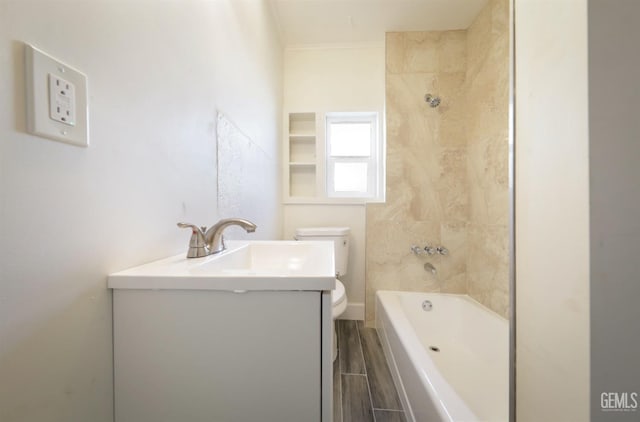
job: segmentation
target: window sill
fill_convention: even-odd
[[[325,205],[365,205],[368,203],[383,203],[384,199],[374,198],[326,198],[318,197],[290,197],[283,200],[283,205],[306,205],[310,204]]]

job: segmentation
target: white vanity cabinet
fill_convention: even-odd
[[[200,275],[195,282],[190,278],[182,289],[175,272],[153,279],[154,271],[147,271],[149,282],[146,289],[144,280],[134,277],[146,272],[135,269],[109,276],[109,286],[113,291],[115,422],[245,422],[330,421],[332,404],[331,325],[331,299],[329,277],[300,283],[300,291],[288,288],[273,290],[256,289],[255,285],[237,280],[238,289],[216,289],[224,284]],[[174,279],[175,288],[170,288]]]

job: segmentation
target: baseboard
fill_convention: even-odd
[[[352,320],[364,320],[365,315],[364,308],[364,303],[348,303],[345,312],[337,319]]]

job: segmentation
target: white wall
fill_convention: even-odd
[[[587,35],[587,0],[540,1],[536,0],[515,0],[516,84],[516,118],[515,122],[516,166],[516,358],[516,408],[518,421],[589,421],[589,219]]]
[[[589,0],[589,62],[590,156],[591,268],[591,421],[637,421],[640,416],[637,396],[635,411],[613,412],[601,408],[602,393],[640,394],[640,332],[638,300],[640,296],[638,245],[640,241],[640,170],[638,163],[640,156],[640,92],[637,88],[640,63],[637,44],[640,34],[637,18],[640,14],[640,3],[636,0],[621,0],[614,2],[603,0]]]
[[[383,117],[384,105],[385,73],[384,44],[376,44],[337,46],[319,46],[304,48],[286,49],[284,56],[284,112],[313,111],[324,113],[330,111],[378,111]],[[349,304],[343,318],[364,320],[365,275],[365,204],[321,204],[288,203],[284,205],[284,223],[283,234],[284,238],[291,238],[296,227],[321,226],[351,226],[351,242],[349,272],[343,279]]]
[[[270,10],[264,2],[239,2],[234,0],[161,2],[138,1],[116,2],[75,0],[62,2],[0,0],[0,293],[0,421],[112,421],[112,371],[111,294],[106,288],[106,274],[168,255],[185,252],[190,234],[174,226],[180,219],[206,225],[216,221],[216,110],[220,110],[274,160],[273,171],[262,176],[267,181],[258,216],[269,223],[259,227],[256,238],[278,238],[282,232],[279,199],[280,126],[282,89],[282,56]],[[91,147],[79,148],[25,134],[23,42],[29,42],[87,74],[89,86]]]
[[[383,43],[366,44],[314,46],[286,49],[284,56],[284,109],[295,110],[309,108],[310,111],[318,110],[343,111],[382,111],[384,104],[385,51]]]

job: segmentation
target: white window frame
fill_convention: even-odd
[[[383,143],[381,134],[379,118],[379,113],[375,112],[333,112],[326,114],[325,119],[326,147],[326,193],[328,198],[361,198],[369,200],[381,200],[381,194],[383,190],[381,184],[383,174],[382,151],[382,147]],[[355,156],[333,156],[331,153],[330,125],[337,123],[369,123],[371,128],[370,147],[370,155],[367,157]],[[355,191],[334,191],[334,181],[335,177],[334,170],[335,163],[367,163],[367,192]]]

